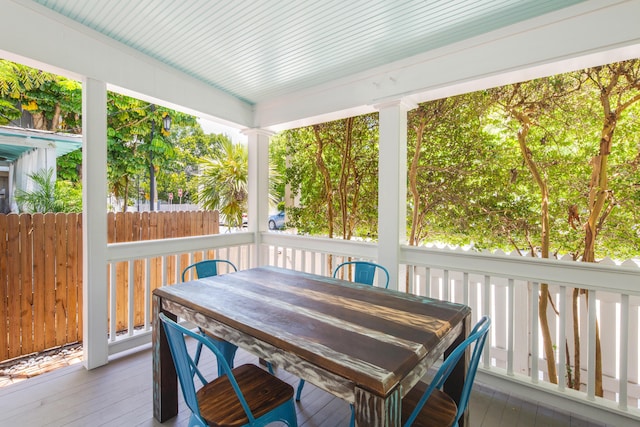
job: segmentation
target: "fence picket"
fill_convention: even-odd
[[[78,272],[77,268],[78,262],[78,250],[82,251],[82,246],[78,244],[77,213],[72,213],[67,215],[67,261],[66,265],[67,275],[67,303],[66,307],[67,311],[67,342],[74,342],[78,340]]]
[[[8,326],[9,332],[8,336],[9,346],[9,357],[12,358],[21,354],[21,349],[20,336],[21,338],[20,323],[20,302],[21,284],[19,280],[20,275],[19,250],[19,217],[16,215],[10,215],[8,219],[7,236],[7,261],[8,283]]]
[[[127,299],[129,285],[128,278],[128,267],[126,262],[120,262],[116,264],[116,283],[123,285],[116,288],[116,323],[117,331],[119,331],[127,329]],[[115,243],[127,242],[127,219],[126,214],[116,216],[115,229]]]
[[[45,348],[45,284],[45,233],[44,214],[38,213],[33,215],[32,220],[33,229],[32,234],[33,244],[32,242],[33,254],[33,276],[34,282],[33,313],[34,335],[33,342],[34,350]]]
[[[55,254],[56,258],[55,300],[56,334],[56,346],[60,346],[67,343],[67,288],[67,271],[66,267],[67,259],[67,226],[66,221],[67,215],[63,213],[59,213],[55,215],[56,242],[56,250]]]
[[[20,293],[20,319],[21,353],[26,354],[33,352],[33,327],[32,314],[33,300],[32,277],[32,268],[33,256],[31,248],[31,241],[32,219],[31,215],[25,215],[20,218],[19,243],[20,241],[20,282],[21,286]]]
[[[8,358],[8,331],[7,327],[8,309],[7,303],[8,297],[8,274],[2,273],[0,276],[0,319],[3,319],[0,323],[0,360],[4,360]],[[7,247],[7,242],[5,238],[0,238],[0,272],[8,272]],[[7,220],[8,215],[0,215],[0,236],[6,236],[8,227]]]
[[[78,326],[77,341],[82,341],[83,337],[83,284],[84,280],[83,275],[83,236],[82,232],[83,222],[83,218],[81,214],[78,214],[76,218],[76,234],[77,238],[76,243],[77,262],[75,268],[77,275],[77,296],[78,300],[77,307],[77,324]]]

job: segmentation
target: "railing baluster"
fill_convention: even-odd
[[[431,269],[428,267],[426,267],[425,270],[424,284],[425,288],[425,296],[428,297],[432,297],[431,288]]]
[[[587,291],[588,305],[588,360],[587,383],[587,399],[595,401],[596,359],[596,293],[592,290]]]
[[[150,265],[150,259],[148,256],[144,261],[144,273],[143,277],[144,283],[144,330],[148,332],[151,328],[150,323],[150,314],[151,310],[150,306],[151,302]]]
[[[444,270],[442,282],[441,295],[441,299],[446,301],[450,301],[450,294],[449,290],[450,284],[449,274],[449,270]]]
[[[469,274],[468,272],[464,272],[463,277],[463,302],[465,305],[469,305]]]
[[[167,271],[168,265],[167,261],[167,257],[166,255],[161,257],[161,282],[163,286],[167,284],[168,282],[168,276]]]
[[[298,252],[296,249],[292,248],[288,248],[287,251],[291,250],[291,267],[293,270],[297,270],[298,269],[297,266]]]
[[[305,250],[301,250],[301,258],[300,256],[301,260],[300,271],[302,271],[306,272],[307,270],[307,253],[309,253]]]
[[[629,334],[629,295],[623,294],[621,296],[620,309],[620,332],[619,379],[619,400],[618,405],[621,410],[627,410],[628,390],[628,364]]]
[[[564,391],[565,389],[567,373],[566,372],[566,366],[567,364],[564,344],[566,341],[566,294],[567,290],[566,286],[559,286],[559,299],[558,303],[559,315],[559,333],[557,349],[558,349],[558,356],[557,358],[558,362],[557,366],[558,378],[558,386],[559,390]]]
[[[407,287],[406,292],[411,294],[418,295],[418,293],[416,287],[416,267],[412,265],[408,265],[406,266],[407,276]]]
[[[135,311],[135,294],[134,261],[129,259],[128,264],[128,304],[128,323],[127,328],[128,332],[127,336],[133,336],[135,323],[134,319]]]
[[[110,286],[110,316],[109,337],[109,341],[114,342],[116,338],[116,333],[117,315],[116,311],[117,303],[117,293],[116,286],[117,282],[116,273],[116,263],[114,262],[110,264],[111,269],[110,276],[111,281]]]
[[[327,255],[326,253],[322,253],[321,256],[321,275],[327,275]]]
[[[491,289],[491,278],[489,275],[485,275],[484,277],[483,296],[482,294],[483,302],[483,314],[489,314],[491,310],[491,301],[490,297]],[[488,369],[490,368],[490,352],[492,345],[485,345],[485,348],[483,350],[483,363],[485,368]],[[487,341],[490,343],[492,342],[494,333],[490,329],[489,334]],[[476,321],[479,317],[478,315]]]
[[[508,315],[507,328],[507,375],[514,376],[514,368],[513,370],[514,360],[514,307],[515,303],[514,290],[514,279],[509,278],[507,288],[508,293],[507,304]]]
[[[531,379],[533,383],[538,383],[539,369],[538,371],[539,349],[539,323],[538,319],[539,313],[538,305],[539,293],[539,282],[532,282],[531,299],[530,301],[531,305],[531,346]]]

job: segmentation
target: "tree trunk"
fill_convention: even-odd
[[[409,239],[409,245],[416,246],[418,245],[417,229],[420,222],[419,219],[419,212],[421,211],[420,196],[417,186],[417,179],[418,165],[421,152],[422,140],[425,126],[424,123],[420,123],[416,130],[416,147],[412,161],[408,171],[409,187],[413,201],[412,221]]]
[[[352,166],[352,134],[354,117],[345,119],[345,135],[344,133],[345,142],[342,151],[342,158],[338,191],[339,197],[340,209],[342,221],[342,239],[349,239],[351,236],[349,224],[349,217],[348,200],[349,190],[348,186],[350,173]]]
[[[43,130],[50,130],[47,128],[47,124],[45,116],[43,112],[32,112],[31,114],[32,118],[33,126],[34,129]]]
[[[325,198],[327,205],[328,235],[329,238],[333,238],[334,232],[334,222],[333,199],[333,189],[331,181],[331,177],[323,158],[324,142],[320,134],[320,125],[314,125],[313,127],[317,145],[316,154],[316,164],[323,177],[325,193]]]
[[[125,187],[124,189],[123,202],[122,212],[127,212],[128,205],[129,187],[130,182],[127,178],[126,180]]]
[[[61,108],[59,104],[56,104],[55,107],[52,119],[50,123],[50,127],[49,130],[53,132],[57,132],[58,131],[58,127],[60,120],[61,112]]]
[[[605,208],[606,203],[610,201],[611,195],[608,185],[608,157],[611,152],[611,146],[615,129],[621,113],[624,108],[616,110],[612,109],[609,97],[617,82],[616,75],[608,85],[602,87],[600,99],[603,107],[604,118],[599,147],[599,154],[592,159],[592,174],[589,189],[589,216],[585,225],[585,248],[582,262],[595,262],[595,245],[598,234],[610,210]],[[602,359],[599,326],[596,319],[596,351],[595,360],[596,364],[595,381],[595,395],[603,397],[602,366]]]
[[[540,190],[541,196],[541,222],[542,226],[541,235],[541,258],[549,258],[549,248],[550,244],[549,231],[549,211],[548,207],[549,199],[549,193],[546,181],[541,175],[529,149],[526,142],[530,127],[530,120],[526,115],[515,112],[511,113],[521,122],[521,128],[518,132],[518,142],[525,162]],[[558,380],[553,343],[551,336],[547,314],[547,311],[549,295],[548,284],[541,284],[540,288],[539,303],[539,319],[543,342],[549,380],[552,384],[557,384]],[[531,256],[536,256],[533,252]]]

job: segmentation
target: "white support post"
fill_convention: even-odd
[[[390,278],[389,288],[399,290],[399,278],[402,277],[402,290],[404,290],[404,268],[400,269],[400,245],[406,242],[406,205],[407,183],[407,110],[416,107],[401,101],[392,101],[374,106],[379,110],[379,136],[378,209],[378,257],[377,262],[383,265],[389,270]]]
[[[83,148],[82,176],[83,180],[83,352],[83,364],[88,370],[107,364],[108,360],[108,344],[106,334],[108,327],[107,305],[108,297],[106,253],[107,243],[107,122],[107,95],[105,82],[85,77],[83,81],[82,108]]]
[[[269,211],[269,139],[272,133],[268,131],[260,129],[247,129],[242,132],[248,136],[248,214],[248,231],[254,233],[254,244],[251,256],[251,266],[254,267],[267,264],[267,260],[263,256],[264,252],[260,250],[261,244],[261,233],[266,232],[268,227],[267,223]]]

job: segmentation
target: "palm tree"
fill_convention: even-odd
[[[55,189],[55,181],[53,168],[43,169],[27,176],[36,184],[34,190],[28,191],[18,189],[15,195],[15,199],[21,206],[22,211],[33,213],[38,212],[44,213],[49,212],[59,212],[63,210],[63,205],[60,200],[56,200]]]
[[[220,212],[223,221],[230,227],[240,227],[242,223],[242,214],[247,211],[248,183],[248,148],[241,144],[234,144],[230,139],[226,139],[221,142],[220,148],[212,158],[203,158],[200,165],[201,175],[197,178],[198,186],[197,201],[206,209],[216,210]]]

